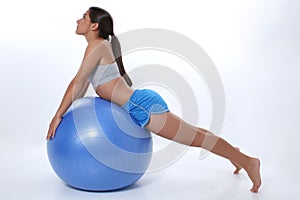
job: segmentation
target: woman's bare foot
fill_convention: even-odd
[[[241,166],[231,161],[231,162],[236,168],[234,172],[232,173],[237,174],[239,173],[239,171],[243,168]],[[241,150],[237,147],[234,148],[239,151]]]
[[[252,188],[249,190],[252,192],[257,193],[261,185],[260,167],[260,160],[256,158],[250,158],[250,160],[246,168],[245,169],[247,173],[253,184]]]

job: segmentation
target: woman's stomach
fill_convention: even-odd
[[[121,77],[114,79],[104,84],[97,86],[97,88],[95,88],[95,91],[98,96],[102,98],[112,102],[120,106],[124,105],[128,100],[132,94],[134,90],[128,86],[124,79]]]

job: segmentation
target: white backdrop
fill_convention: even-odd
[[[76,22],[90,6],[99,6],[109,11],[114,18],[116,34],[141,28],[162,28],[178,32],[197,42],[208,54],[216,65],[224,85],[226,98],[226,116],[222,136],[248,153],[262,158],[262,165],[266,180],[262,192],[265,198],[274,199],[273,193],[278,197],[299,195],[295,186],[299,181],[299,174],[297,170],[300,154],[298,149],[300,128],[299,120],[300,106],[300,42],[299,38],[300,32],[300,3],[296,0],[241,0],[179,1],[163,0],[142,1],[134,0],[122,1],[112,0],[62,1],[12,0],[0,3],[1,28],[0,35],[0,65],[1,69],[0,78],[1,101],[0,108],[1,160],[0,173],[2,177],[0,199],[17,199],[22,197],[13,193],[14,189],[18,190],[28,181],[29,173],[32,181],[36,169],[44,168],[42,175],[55,178],[46,158],[45,139],[48,125],[60,102],[68,83],[76,73],[82,58],[86,43],[84,38],[75,34]],[[13,183],[12,177],[24,180],[18,184]],[[287,193],[278,193],[282,185]],[[198,162],[197,157],[184,162]],[[42,182],[48,187],[48,179],[44,178]],[[23,190],[24,194],[31,193],[29,188]],[[41,183],[35,182],[41,187]]]

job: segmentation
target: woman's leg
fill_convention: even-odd
[[[261,185],[260,170],[260,163],[259,159],[250,157],[242,153],[227,142],[223,139],[215,135],[204,129],[195,127],[187,123],[183,120],[177,116],[170,112],[165,113],[157,115],[151,115],[149,123],[145,127],[154,133],[163,137],[177,142],[185,145],[197,147],[201,147],[213,153],[228,159],[238,167],[244,168],[247,173],[253,184],[251,191],[256,193]]]
[[[239,164],[232,161],[230,161],[236,168],[234,172],[232,173],[236,174],[240,173],[239,172],[242,168]],[[202,132],[206,134],[206,133],[209,134],[214,135],[213,133],[205,129],[198,127],[194,127],[197,129],[198,129],[199,132]],[[236,147],[234,148],[238,151],[240,151],[240,149]]]

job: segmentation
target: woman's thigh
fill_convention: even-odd
[[[195,127],[189,124],[171,112],[165,112],[167,113],[151,115],[148,124],[144,127],[146,128],[152,132],[163,137],[180,143],[183,144],[191,146],[200,146],[205,136],[205,135],[198,131],[198,128]]]

